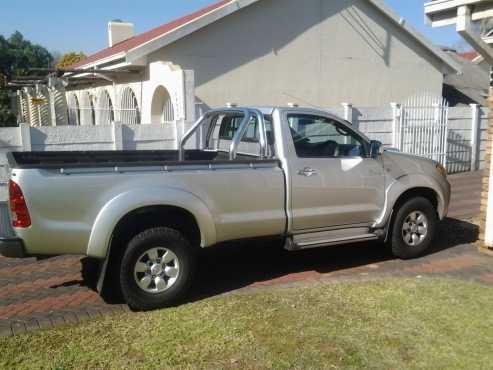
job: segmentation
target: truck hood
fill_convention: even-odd
[[[432,160],[418,156],[403,153],[395,151],[385,151],[382,155],[384,165],[387,171],[392,177],[397,178],[407,174],[424,174],[431,175],[435,174],[436,162]]]

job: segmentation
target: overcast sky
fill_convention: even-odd
[[[17,29],[27,38],[46,47],[52,51],[82,51],[89,54],[99,50],[107,46],[107,21],[114,19],[120,19],[134,23],[137,33],[145,31],[178,17],[213,3],[218,0],[89,0],[82,1],[64,0],[49,0],[45,1],[33,0],[16,0],[12,1],[3,1],[0,10],[0,34],[8,36]],[[462,43],[453,28],[441,29],[433,29],[424,24],[423,5],[423,0],[385,0],[386,3],[418,30],[438,45],[456,46]]]

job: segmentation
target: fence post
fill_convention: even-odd
[[[119,122],[112,122],[112,132],[113,148],[115,151],[119,151],[123,150],[123,128],[121,123]]]
[[[391,103],[392,111],[392,147],[396,149],[400,149],[399,140],[399,125],[401,114],[401,104],[394,102]]]
[[[480,125],[481,125],[480,118],[480,104],[470,104],[471,112],[471,171],[476,171],[478,168],[479,139]]]
[[[344,119],[352,124],[353,124],[353,105],[350,103],[342,103],[342,105],[344,109]]]
[[[22,148],[23,146],[23,151],[31,151],[32,147],[30,125],[26,123],[20,123],[19,126],[19,130],[21,142]]]
[[[175,148],[178,149],[179,149],[179,144],[185,132],[185,121],[184,119],[180,119],[180,120],[175,121],[175,128],[176,126],[175,135]]]

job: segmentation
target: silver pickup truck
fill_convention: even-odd
[[[0,251],[4,256],[15,257],[69,254],[81,254],[101,260],[99,288],[109,281],[116,282],[127,303],[134,309],[147,310],[174,304],[189,290],[195,266],[199,263],[198,250],[233,241],[274,237],[280,238],[289,251],[374,240],[386,241],[398,258],[412,258],[423,254],[431,244],[438,221],[446,216],[450,197],[450,188],[444,168],[431,160],[384,150],[379,142],[371,141],[345,121],[325,111],[297,108],[228,108],[208,111],[182,138],[177,151],[96,152],[15,152],[8,155],[11,171],[9,188],[12,223],[17,237],[0,239]]]

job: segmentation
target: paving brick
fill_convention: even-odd
[[[78,324],[79,322],[79,320],[76,314],[72,312],[68,311],[70,312],[65,312],[64,311],[63,316],[67,324]]]
[[[86,311],[88,315],[91,319],[96,319],[101,317],[101,313],[95,308],[87,308]]]
[[[8,283],[8,285],[3,287],[0,293],[0,301],[4,297],[11,295],[17,294],[28,291],[28,292],[35,291],[42,288],[49,288],[56,285],[60,285],[66,282],[74,280],[80,277],[80,273],[71,273],[66,275],[56,276],[45,279],[38,279],[34,281],[30,282],[23,282],[19,284]]]
[[[407,269],[408,272],[413,273],[444,273],[462,270],[462,269],[474,267],[482,264],[482,256],[471,256],[465,255],[431,262],[412,267]]]
[[[39,330],[40,328],[40,326],[37,320],[32,318],[26,321],[25,320],[26,331],[30,331]]]
[[[487,284],[489,284],[493,285],[493,273],[488,273],[490,274],[485,274],[481,276],[480,276],[479,280]]]
[[[53,324],[50,318],[49,317],[37,316],[35,318],[37,321],[40,328],[41,329],[47,329],[53,327]]]
[[[91,318],[88,313],[87,313],[85,309],[80,309],[80,308],[75,311],[74,312],[75,316],[76,315],[79,322],[84,322],[90,320]]]
[[[52,314],[51,316],[50,314],[50,319],[54,327],[61,326],[65,325],[66,323],[62,315],[58,314]]]
[[[12,336],[13,334],[10,322],[6,323],[1,323],[0,326],[0,337],[8,336]]]
[[[24,323],[25,322],[23,322],[16,321],[12,323],[12,330],[14,335],[18,335],[26,333],[26,327]]]

